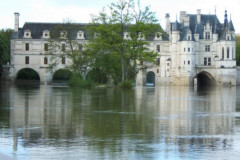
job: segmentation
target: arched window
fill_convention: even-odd
[[[48,64],[48,58],[46,57],[44,57],[44,64]]]
[[[224,59],[224,47],[222,47],[222,59]]]
[[[229,47],[227,47],[227,58],[229,58],[230,52],[229,54],[230,50],[229,52]]]

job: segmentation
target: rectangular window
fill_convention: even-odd
[[[62,44],[62,51],[65,51],[65,44]]]
[[[204,64],[206,67],[207,63],[207,58],[204,58]]]
[[[209,56],[208,61],[208,65],[211,65],[211,58]]]
[[[210,45],[205,45],[205,52],[210,52]]]
[[[45,43],[44,46],[44,51],[48,51],[48,43]]]
[[[46,57],[44,57],[44,64],[48,64],[48,58]]]
[[[160,64],[160,58],[157,58],[156,62],[159,67]]]
[[[29,43],[26,43],[25,46],[25,50],[28,51],[29,51]]]
[[[210,39],[210,32],[205,32],[205,39]]]
[[[156,47],[156,51],[159,52],[160,52],[160,45],[157,45]]]
[[[66,64],[66,58],[64,57],[62,57],[62,64]]]
[[[77,46],[79,47],[79,51],[83,51],[83,46],[84,45],[80,44]]]
[[[29,56],[26,56],[25,59],[25,64],[29,64]]]
[[[190,61],[188,61],[188,65],[190,65]]]
[[[185,49],[184,47],[184,51],[185,53]]]
[[[190,48],[188,48],[188,52],[190,52]]]

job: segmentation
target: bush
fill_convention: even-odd
[[[133,86],[133,81],[131,80],[126,80],[120,83],[120,87],[124,89],[131,89]]]
[[[92,81],[84,80],[80,75],[76,74],[73,74],[70,79],[69,82],[69,86],[74,87],[89,88],[94,86],[94,83],[90,82]]]

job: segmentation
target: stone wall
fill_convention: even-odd
[[[236,78],[236,85],[239,86],[240,86],[240,67],[235,68],[237,69]]]

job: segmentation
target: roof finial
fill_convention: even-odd
[[[227,26],[228,22],[227,10],[225,10],[224,22],[225,26]]]
[[[216,14],[216,4],[215,6],[215,16]]]

